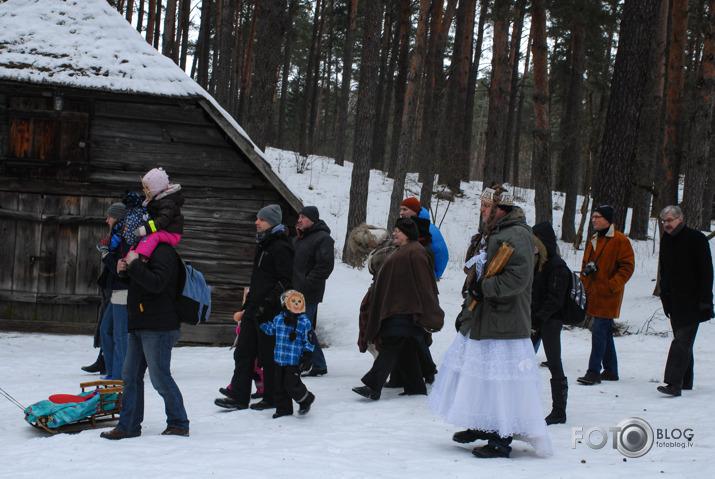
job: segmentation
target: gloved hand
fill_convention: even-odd
[[[300,358],[299,363],[299,368],[301,372],[305,372],[311,369],[312,365],[312,355],[313,355],[312,351],[304,351]]]
[[[140,226],[133,231],[133,234],[138,237],[143,237],[147,235],[147,232],[145,227],[144,226]]]
[[[706,313],[707,317],[710,319],[715,318],[715,312],[713,309],[713,305],[708,303],[703,302],[699,302],[698,307],[699,311]]]
[[[473,281],[469,286],[468,290],[471,295],[475,301],[480,302],[484,300],[484,295],[482,289],[482,278],[477,281]]]
[[[111,238],[109,246],[110,250],[111,250],[115,249],[119,247],[121,243],[121,236],[118,234],[113,234]]]
[[[260,306],[256,311],[255,316],[255,321],[259,324],[272,320],[273,318],[268,317],[269,315],[267,314],[264,306]]]
[[[103,253],[105,253],[109,251],[110,242],[110,238],[108,236],[104,236],[96,246],[99,251]]]

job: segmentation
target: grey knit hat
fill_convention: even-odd
[[[256,215],[274,227],[282,223],[282,213],[280,207],[277,205],[273,204],[263,207]]]
[[[113,203],[108,209],[107,214],[108,217],[124,220],[126,212],[126,207],[122,202]]]

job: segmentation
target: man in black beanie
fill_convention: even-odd
[[[587,314],[594,317],[592,332],[592,346],[587,373],[576,380],[583,385],[599,384],[602,380],[619,381],[618,364],[613,335],[613,320],[619,317],[625,286],[634,271],[634,254],[629,240],[623,233],[615,229],[614,221],[614,208],[608,204],[594,208],[591,220],[595,233],[587,245],[582,262],[581,278],[588,297],[588,309]]]
[[[297,224],[297,236],[293,238],[293,245],[295,253],[293,268],[293,288],[303,294],[305,299],[305,313],[311,321],[314,349],[312,356],[312,368],[302,376],[321,376],[327,374],[327,364],[319,340],[315,334],[318,305],[323,299],[326,282],[334,268],[334,240],[330,235],[331,231],[325,222],[320,219],[318,208],[314,206],[305,206],[299,213]]]

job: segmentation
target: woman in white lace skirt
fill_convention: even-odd
[[[472,453],[478,457],[509,457],[512,439],[522,440],[532,445],[537,455],[551,455],[551,444],[547,432],[540,400],[541,378],[530,337],[530,301],[534,256],[534,242],[522,210],[514,205],[510,194],[499,184],[482,192],[481,215],[485,225],[484,234],[473,237],[466,266],[468,278],[465,284],[465,302],[456,324],[458,332],[453,344],[443,355],[441,368],[427,402],[433,412],[451,423],[467,429],[454,434],[453,440],[462,444],[486,439],[487,445],[475,447]],[[490,268],[490,264],[503,242],[512,247],[513,251],[501,268]]]

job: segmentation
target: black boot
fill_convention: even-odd
[[[566,422],[566,408],[568,393],[568,383],[566,377],[559,379],[551,379],[552,405],[552,411],[545,419],[547,425],[558,424],[562,424]]]
[[[106,374],[106,370],[104,358],[101,348],[96,361],[92,365],[86,366],[81,367],[82,370],[88,373],[95,373],[99,372],[102,376]]]

